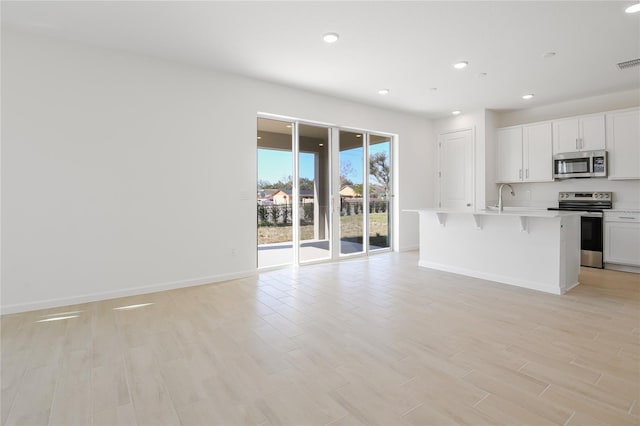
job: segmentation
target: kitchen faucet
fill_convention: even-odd
[[[515,197],[515,192],[510,184],[503,183],[499,188],[499,190],[498,211],[501,212],[503,211],[503,199],[502,192],[503,188],[505,185],[509,187],[511,195]]]

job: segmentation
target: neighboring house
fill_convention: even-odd
[[[284,191],[279,189],[259,189],[257,196],[258,204],[262,205],[283,204],[288,204],[290,201],[290,195]]]
[[[277,192],[272,195],[273,204],[279,205],[282,204],[290,204],[291,202],[291,196],[289,193],[288,195],[286,190],[278,190]]]
[[[360,195],[356,193],[356,192],[353,187],[349,185],[345,185],[340,189],[339,193],[341,197],[346,197],[351,198],[360,197]]]
[[[299,195],[302,204],[311,203],[313,203],[314,199],[314,191],[312,190],[305,189],[301,189]],[[291,198],[292,196],[292,190],[288,189],[287,189],[283,191]]]
[[[292,189],[259,189],[257,196],[258,204],[263,205],[272,205],[291,204],[292,200]],[[314,190],[300,190],[300,198],[303,203],[313,203],[314,199]]]

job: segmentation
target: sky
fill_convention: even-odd
[[[265,180],[274,183],[278,181],[286,181],[288,176],[293,176],[292,154],[290,151],[286,151],[267,149],[258,149],[258,180]],[[353,172],[346,177],[355,183],[362,183],[362,148],[343,151],[340,154],[340,160],[341,164],[349,160]],[[300,152],[300,177],[313,180],[314,176],[314,155],[310,153]],[[370,146],[370,154],[389,150],[389,143],[378,143]]]
[[[288,176],[293,176],[292,151],[285,151],[269,149],[258,149],[258,180],[265,180],[274,183],[281,181],[286,182]],[[309,153],[300,153],[300,177],[307,178],[313,180],[314,176],[314,155]]]

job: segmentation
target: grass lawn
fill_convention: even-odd
[[[258,226],[258,245],[292,241],[292,225],[286,226]],[[382,245],[382,241],[388,241],[388,225],[387,223],[388,217],[387,213],[370,213],[369,236],[373,237],[371,242],[377,245]],[[362,236],[363,215],[359,214],[360,215],[340,216],[341,238],[350,239],[355,239]],[[301,240],[309,240],[314,238],[314,228],[312,224],[310,225],[304,225],[300,227],[301,236]],[[375,240],[380,240],[380,243],[376,243]]]

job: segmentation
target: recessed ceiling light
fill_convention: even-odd
[[[436,91],[439,89],[437,87],[434,87],[430,88],[430,91]]]
[[[360,138],[363,136],[360,134],[356,134],[356,138]]]
[[[478,74],[478,76],[479,78],[483,78],[487,76],[487,73],[486,72],[482,72]]]
[[[452,114],[454,115],[458,115],[462,112],[458,110],[454,111],[452,111]]]
[[[547,52],[546,52],[542,55],[544,59],[545,58],[551,58],[555,56],[557,52],[549,51]]]
[[[625,9],[625,12],[630,14],[640,12],[640,3],[637,3],[630,6]]]
[[[386,95],[391,91],[388,89],[382,89],[378,90],[378,92],[380,95]]]
[[[461,61],[454,64],[453,67],[457,69],[462,69],[468,66],[468,62],[466,61]]]
[[[263,138],[261,136],[257,136],[258,141],[259,140]]]
[[[319,146],[322,147],[325,145],[323,143],[319,143]]]
[[[522,96],[522,99],[527,100],[529,100],[533,98],[534,96],[534,94],[526,94]]]
[[[327,43],[334,43],[339,39],[339,35],[336,33],[327,33],[323,35],[323,40]]]

